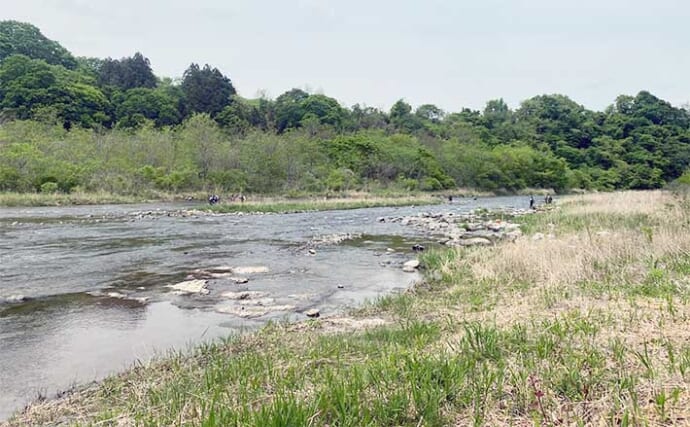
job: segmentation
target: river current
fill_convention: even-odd
[[[0,208],[0,421],[38,396],[50,396],[73,385],[93,381],[172,349],[183,350],[199,342],[256,329],[270,320],[297,320],[305,318],[303,311],[316,307],[324,315],[334,314],[392,292],[406,290],[419,276],[401,271],[400,263],[413,257],[412,244],[433,245],[434,238],[399,223],[379,222],[380,217],[415,215],[421,212],[468,212],[476,208],[496,209],[526,207],[525,198],[504,197],[500,198],[457,199],[453,204],[395,208],[379,208],[273,215],[167,215],[194,206],[186,205],[127,205],[25,208]],[[222,266],[237,267],[258,266],[267,271],[247,275],[248,283],[238,284],[226,279],[209,279],[209,295],[177,295],[167,286],[186,280],[192,273]],[[277,307],[293,307],[248,318],[234,313],[242,302],[228,300],[223,293],[244,291],[260,292]],[[338,244],[319,245],[312,254],[304,249],[308,243],[326,236],[345,235],[360,236]]]

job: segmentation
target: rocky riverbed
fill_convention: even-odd
[[[492,245],[502,241],[513,241],[522,235],[519,224],[510,222],[510,218],[529,214],[535,211],[517,209],[495,211],[475,210],[467,213],[441,212],[437,213],[427,212],[422,212],[416,215],[404,216],[378,217],[378,223],[398,223],[402,225],[416,228],[437,238],[438,243],[448,246],[481,246]],[[419,245],[415,250],[424,250]]]
[[[459,237],[456,225],[480,223],[488,230],[485,218],[458,220],[477,206],[493,210],[526,203],[523,198],[492,198],[481,200],[469,200],[442,206],[377,208],[281,215],[216,214],[181,205],[133,205],[20,208],[0,208],[0,372],[22,372],[21,376],[0,376],[0,419],[38,395],[51,395],[73,383],[93,380],[165,350],[260,327],[267,321],[296,320],[320,316],[328,321],[348,308],[393,292],[404,292],[419,276],[415,250]],[[441,214],[418,214],[428,210],[446,211]]]

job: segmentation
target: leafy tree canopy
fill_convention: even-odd
[[[157,80],[151,68],[149,60],[137,51],[132,57],[128,57],[117,60],[109,58],[100,63],[93,61],[88,62],[84,60],[84,65],[97,71],[98,75],[98,84],[101,86],[112,86],[122,90],[127,90],[137,88],[153,88],[157,85]]]
[[[217,68],[211,68],[207,63],[202,69],[196,64],[191,64],[189,68],[185,71],[181,85],[185,98],[188,109],[192,112],[208,113],[214,116],[219,113],[231,103],[231,97],[237,93],[230,79],[222,74]]]
[[[0,21],[0,62],[13,55],[24,55],[33,59],[40,59],[50,64],[63,66],[70,69],[77,68],[77,62],[70,52],[58,43],[45,37],[38,28],[30,24],[10,20],[8,21]]]

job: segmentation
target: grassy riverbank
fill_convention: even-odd
[[[314,320],[298,324],[272,324],[260,332],[198,347],[189,354],[174,354],[54,400],[35,403],[7,425],[85,425],[322,426],[403,425],[408,426],[489,425],[647,425],[685,424],[690,418],[690,334],[686,325],[690,317],[690,201],[661,192],[629,192],[578,196],[563,200],[556,210],[521,218],[526,235],[515,242],[493,247],[461,248],[424,254],[428,280],[408,293],[386,297],[360,309],[347,318]]]
[[[0,207],[26,207],[49,206],[84,205],[134,203],[146,201],[147,199],[143,197],[127,196],[101,192],[97,193],[86,193],[76,192],[68,194],[60,193],[30,193],[0,192]]]
[[[362,193],[343,193],[331,198],[319,195],[306,195],[293,198],[252,195],[243,204],[238,201],[231,202],[222,197],[221,203],[212,207],[207,206],[207,193],[183,193],[151,192],[135,195],[124,195],[106,192],[39,193],[0,192],[0,207],[26,207],[49,206],[89,205],[195,201],[212,211],[225,213],[238,212],[265,212],[276,213],[321,210],[350,209],[371,207],[398,206],[442,203],[450,193],[456,197],[492,196],[490,194],[463,189],[459,189],[453,192],[415,193],[404,192]]]
[[[281,198],[269,198],[251,199],[251,201],[223,203],[208,207],[207,210],[218,213],[250,212],[277,213],[288,213],[310,211],[319,211],[382,207],[439,204],[446,200],[440,196],[431,194],[419,194],[417,195],[393,196],[386,197],[382,196],[358,195],[350,197],[289,199]]]

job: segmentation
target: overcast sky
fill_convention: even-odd
[[[513,108],[526,98],[545,93],[563,93],[587,107],[600,110],[612,103],[617,95],[647,90],[677,106],[690,102],[690,0],[271,0],[0,0],[0,19],[14,19],[36,24],[47,37],[57,40],[76,55],[119,58],[140,51],[149,58],[157,76],[179,77],[191,62],[213,65],[230,77],[241,96],[254,97],[261,89],[273,98],[295,86],[329,94],[348,106],[360,103],[387,109],[401,97],[415,106],[431,102],[450,112],[466,107],[481,109],[488,100],[503,97]]]

